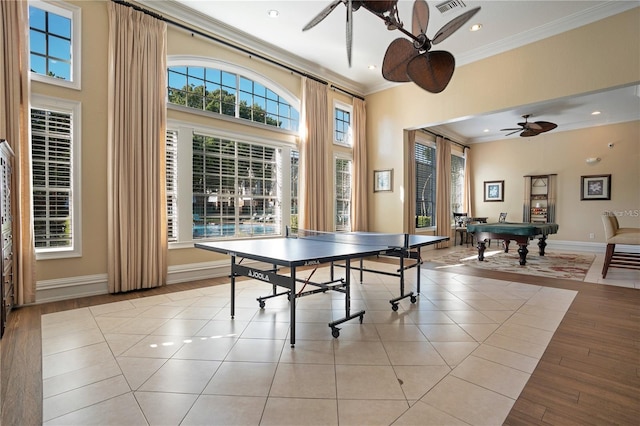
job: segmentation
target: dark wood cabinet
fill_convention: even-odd
[[[13,153],[6,140],[0,140],[0,248],[2,258],[0,268],[2,275],[0,292],[2,299],[0,326],[0,338],[4,333],[7,319],[10,312],[14,305],[14,266],[12,221],[11,189],[12,185]]]

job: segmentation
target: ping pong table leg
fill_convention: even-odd
[[[236,278],[235,265],[236,265],[235,256],[231,256],[231,301],[230,305],[231,315],[231,319],[234,319],[235,313],[235,276]]]
[[[290,290],[291,290],[289,302],[290,304],[290,345],[292,349],[295,345],[295,341],[296,319],[295,310],[297,297],[296,296],[297,293],[296,288],[296,268],[294,265],[291,269],[290,278]]]
[[[336,326],[347,321],[355,318],[359,318],[360,323],[362,323],[365,312],[364,310],[351,314],[350,299],[350,258],[345,259],[345,317],[341,319],[333,321],[328,324],[332,331],[332,335],[334,338],[338,338],[340,333],[340,329]]]
[[[412,257],[409,250],[402,249],[399,256],[399,261],[400,263],[398,271],[398,275],[400,279],[400,296],[390,300],[391,305],[393,311],[398,311],[399,307],[398,303],[399,301],[408,297],[410,298],[411,303],[416,303],[418,297],[411,291],[405,294],[405,284],[404,277],[405,269],[409,269],[410,267],[405,268],[404,263],[404,259]],[[419,264],[415,264],[418,269],[418,275],[419,273]]]
[[[420,272],[421,266],[420,268],[421,260],[421,247],[417,247],[417,257],[416,261],[417,263],[416,268],[417,272],[417,294],[420,294],[421,290],[421,270]]]

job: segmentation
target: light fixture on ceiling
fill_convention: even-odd
[[[473,32],[479,31],[483,26],[484,25],[477,23],[479,24],[475,24],[470,27],[470,31]]]
[[[351,68],[352,58],[353,36],[353,13],[361,8],[367,10],[384,21],[387,30],[398,30],[411,39],[400,37],[391,42],[384,55],[382,66],[382,75],[387,81],[398,82],[407,82],[412,81],[422,88],[433,93],[438,93],[444,90],[452,78],[455,67],[455,59],[451,53],[441,50],[430,52],[431,47],[443,41],[454,33],[469,21],[481,8],[480,6],[471,9],[451,20],[438,31],[432,40],[425,35],[429,18],[429,7],[426,0],[415,0],[413,5],[412,26],[412,32],[406,30],[399,16],[397,5],[398,1],[373,1],[335,0],[327,6],[302,28],[303,32],[311,29],[323,20],[341,3],[347,7],[346,24],[346,47],[348,64]]]
[[[269,17],[273,18],[277,18],[279,15],[279,11],[274,9],[272,9],[267,12]]]
[[[377,68],[376,65],[372,65],[374,64],[368,66],[369,71],[370,70],[375,70]]]
[[[601,158],[597,157],[590,157],[585,160],[587,164],[592,165],[597,163],[601,161]]]
[[[598,110],[594,111],[590,114],[593,115],[600,115],[601,113],[601,111],[596,111]]]

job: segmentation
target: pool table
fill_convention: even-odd
[[[483,261],[487,241],[493,239],[499,239],[504,240],[505,252],[508,252],[510,240],[514,240],[519,246],[518,252],[520,256],[519,262],[521,266],[526,264],[526,256],[528,252],[527,246],[530,239],[539,238],[538,246],[540,255],[543,257],[546,245],[546,239],[548,235],[557,233],[558,229],[558,225],[554,223],[521,223],[503,222],[501,223],[485,223],[471,224],[467,225],[467,230],[473,237],[477,243],[478,253],[478,260]]]

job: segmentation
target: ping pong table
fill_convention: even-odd
[[[345,302],[345,316],[329,323],[333,337],[338,338],[340,329],[336,326],[358,317],[362,324],[365,310],[351,312],[350,288],[351,260],[360,259],[360,265],[352,268],[360,271],[360,282],[363,278],[363,271],[395,276],[400,278],[400,296],[390,300],[393,310],[397,311],[399,300],[409,297],[412,303],[416,302],[416,294],[404,291],[404,271],[411,268],[417,268],[417,293],[420,293],[420,281],[421,247],[447,241],[449,237],[360,232],[343,232],[337,233],[299,230],[293,235],[287,228],[286,237],[243,240],[233,240],[196,243],[194,247],[228,255],[231,260],[231,319],[235,317],[235,300],[236,276],[246,276],[272,285],[274,293],[257,299],[261,309],[265,307],[265,300],[273,297],[286,295],[290,302],[290,346],[295,347],[295,326],[296,322],[295,299],[319,292],[336,291],[344,294]],[[379,255],[397,257],[400,263],[396,273],[365,268],[362,263],[364,258]],[[328,282],[312,282],[311,278],[318,266],[331,263],[331,276]],[[259,268],[240,264],[246,259],[272,265],[268,268]],[[307,279],[298,279],[298,269],[302,267],[313,267],[312,271]],[[345,269],[344,277],[336,279],[334,275],[334,265]],[[296,288],[298,281],[306,284],[299,293]],[[289,274],[280,273],[279,268],[288,268]],[[313,290],[303,291],[306,285],[311,285]],[[285,292],[277,293],[277,287],[285,288]],[[414,259],[409,264],[405,265],[405,259]]]

